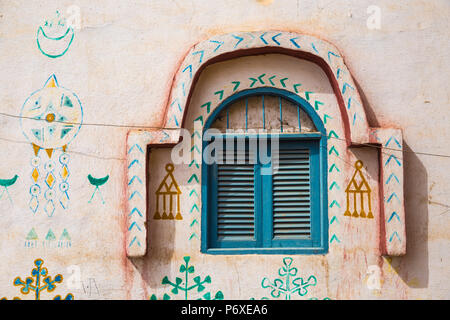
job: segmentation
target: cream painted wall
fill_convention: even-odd
[[[327,257],[295,256],[293,262],[301,277],[317,276],[317,283],[304,298],[429,299],[449,298],[449,245],[448,186],[450,167],[448,158],[417,153],[447,154],[449,103],[447,75],[449,71],[449,1],[346,1],[231,1],[213,2],[196,1],[1,1],[0,6],[0,113],[18,115],[25,100],[54,73],[60,85],[73,91],[81,100],[86,124],[101,124],[159,126],[174,74],[188,49],[197,42],[228,32],[268,30],[276,29],[308,34],[330,41],[339,49],[359,88],[371,126],[395,126],[403,130],[405,148],[404,159],[407,256],[380,260],[373,242],[377,231],[368,226],[359,225],[358,230],[370,231],[365,238],[353,232],[338,246],[331,246]],[[2,233],[0,239],[1,264],[0,297],[24,297],[12,283],[15,277],[29,275],[35,259],[42,258],[51,275],[62,273],[64,280],[53,293],[44,293],[43,299],[72,292],[76,299],[147,299],[152,293],[160,297],[170,289],[160,284],[163,277],[176,278],[183,256],[189,255],[197,273],[213,278],[207,289],[214,293],[220,289],[226,298],[260,298],[269,294],[269,290],[261,287],[262,278],[275,279],[284,255],[264,257],[225,257],[199,255],[199,240],[189,241],[190,219],[180,222],[152,221],[152,188],[162,175],[150,176],[149,253],[144,259],[128,259],[125,255],[124,241],[125,147],[126,127],[84,125],[68,147],[70,158],[70,206],[68,210],[57,209],[51,219],[43,212],[33,214],[29,208],[33,149],[24,136],[17,118],[0,115],[0,179],[19,176],[16,183],[8,188],[12,202],[4,195],[0,200]],[[39,52],[36,45],[37,27],[58,9],[65,11],[72,4],[81,8],[81,30],[75,30],[74,42],[62,58],[50,59]],[[332,108],[336,103],[324,76],[313,66],[284,57],[281,63],[262,57],[247,63],[244,76],[266,70],[279,74],[283,73],[316,87],[323,100]],[[226,62],[230,66],[219,65],[210,67],[199,80],[188,113],[188,125],[204,96],[232,79],[239,64]],[[71,236],[71,248],[46,247],[24,248],[25,238],[33,227],[41,240],[51,228],[58,239],[66,228]],[[376,156],[373,150],[351,149],[346,156],[351,164],[358,157],[367,165],[370,177],[377,177]],[[383,285],[380,292],[367,289],[368,265],[379,265],[383,272]],[[381,8],[381,30],[369,30],[366,25],[368,6],[374,4]],[[87,203],[95,188],[86,179],[89,174],[95,177],[111,176],[101,188],[105,204],[96,196],[92,203]],[[149,166],[161,167],[169,154],[169,149],[153,152]],[[176,168],[176,177],[185,185],[187,176],[183,168]],[[72,265],[80,268],[82,284],[74,281]],[[340,219],[343,234],[351,222]]]

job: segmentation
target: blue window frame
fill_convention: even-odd
[[[203,253],[218,254],[249,254],[253,253],[268,254],[323,254],[328,252],[327,173],[327,158],[326,133],[322,121],[308,102],[294,94],[284,90],[272,88],[259,88],[240,92],[228,98],[214,111],[205,124],[204,130],[209,129],[221,111],[237,101],[254,96],[276,96],[290,101],[306,112],[315,125],[317,132],[311,133],[280,133],[275,135],[279,142],[278,154],[271,155],[271,139],[268,140],[268,156],[271,162],[263,161],[259,144],[254,142],[262,137],[256,134],[228,134],[215,135],[213,139],[203,139],[203,151],[214,139],[223,144],[225,152],[231,145],[235,146],[238,139],[245,142],[243,151],[233,147],[234,161],[239,157],[245,161],[230,164],[226,162],[202,163],[202,228],[201,249]],[[280,120],[282,110],[280,101]],[[273,174],[262,174],[269,172]]]

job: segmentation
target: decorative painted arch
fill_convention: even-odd
[[[182,127],[192,91],[203,69],[212,64],[238,57],[272,53],[286,54],[313,62],[320,66],[324,71],[328,78],[336,96],[344,122],[345,136],[348,146],[369,142],[369,127],[363,106],[359,95],[350,73],[347,68],[342,57],[337,48],[328,42],[311,36],[279,31],[268,31],[266,32],[250,32],[226,34],[202,42],[196,45],[188,52],[175,77],[166,109],[166,116],[162,128],[178,128]],[[247,83],[240,83],[238,87],[222,94],[225,98],[239,91],[251,88],[252,80]],[[216,100],[211,107],[214,110],[220,100]],[[286,83],[280,83],[278,87],[285,88]],[[290,91],[297,92],[297,88],[293,87]]]
[[[129,132],[127,138],[127,199],[126,213],[127,224],[126,249],[128,257],[138,257],[146,254],[146,214],[147,210],[146,193],[146,146],[174,145],[179,141],[181,129],[184,125],[188,106],[196,83],[204,69],[209,65],[239,57],[275,53],[287,55],[310,61],[320,66],[327,76],[338,102],[344,129],[344,134],[347,147],[366,144],[377,145],[380,149],[380,198],[381,230],[380,246],[384,255],[403,255],[406,251],[405,219],[403,193],[402,136],[401,130],[390,128],[371,128],[368,123],[364,108],[356,86],[340,52],[330,43],[312,36],[280,31],[264,31],[260,32],[238,32],[216,36],[195,45],[187,52],[174,77],[169,96],[165,105],[165,110],[160,129],[151,131],[135,130]],[[289,84],[287,78],[281,79],[264,78],[264,74],[254,78],[250,78],[248,82],[237,81],[215,93],[216,99],[202,105],[209,112],[215,110],[225,99],[241,91],[257,87],[267,86],[287,90],[309,101],[309,92],[301,92],[298,84]],[[203,125],[206,119],[201,116],[198,121]]]

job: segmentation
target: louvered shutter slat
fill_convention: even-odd
[[[273,176],[272,181],[273,187],[272,191],[273,203],[273,233],[274,239],[306,239],[311,237],[311,202],[310,193],[311,189],[310,182],[310,157],[308,149],[290,149],[288,150],[280,150],[278,157],[278,167]]]
[[[217,197],[218,201],[217,208],[217,234],[219,240],[254,240],[254,233],[254,165],[238,163],[236,164],[225,164],[218,164]],[[249,160],[248,154],[235,153],[235,159],[242,160]]]

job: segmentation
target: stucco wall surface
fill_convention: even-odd
[[[72,293],[75,299],[149,299],[153,294],[160,300],[166,293],[171,299],[221,297],[226,299],[275,298],[267,284],[280,277],[279,268],[296,268],[295,277],[311,284],[289,296],[293,299],[446,299],[450,298],[448,187],[450,167],[448,148],[450,47],[449,28],[450,4],[447,0],[419,1],[257,1],[24,1],[0,1],[0,193],[0,257],[0,297],[29,299],[36,296],[20,291],[22,279],[29,277],[36,259],[41,259],[50,276],[63,275],[53,292],[43,291],[39,297],[43,300]],[[308,35],[331,42],[338,50],[354,82],[361,98],[369,126],[402,129],[402,163],[407,255],[382,258],[380,244],[380,203],[379,166],[378,148],[373,147],[347,148],[345,139],[328,139],[329,254],[323,255],[209,255],[200,253],[201,177],[192,165],[175,165],[174,176],[180,187],[182,220],[153,220],[156,189],[165,175],[165,165],[170,162],[170,148],[151,148],[147,163],[127,163],[127,153],[148,151],[127,147],[127,134],[131,129],[156,130],[164,123],[175,75],[190,72],[180,65],[195,44],[226,34],[261,32],[264,41],[281,41],[270,30]],[[184,127],[194,132],[196,118],[207,115],[203,103],[217,99],[221,89],[233,91],[233,81],[250,82],[265,74],[254,86],[268,85],[270,75],[278,87],[297,91],[305,99],[319,102],[317,113],[340,138],[345,136],[339,106],[329,80],[321,68],[311,62],[279,54],[240,58],[211,65],[204,70],[193,87],[185,116]],[[363,172],[372,188],[374,220],[345,217],[345,189],[353,173],[356,159],[364,162]],[[147,254],[140,258],[127,258],[127,232],[140,227],[127,224],[127,216],[146,215],[129,207],[130,196],[139,197],[148,204],[147,229]],[[79,11],[79,28],[46,47],[47,38],[41,33],[52,28],[45,24],[57,11],[65,15],[71,6]],[[198,275],[206,287],[205,291],[174,294],[172,285],[190,266],[195,266],[190,281]],[[45,104],[43,118],[51,112],[62,119],[41,118],[46,127],[34,127],[29,118],[43,116],[32,109],[35,102]],[[370,29],[367,25],[371,4],[380,8],[380,29]],[[130,182],[128,172],[142,166],[148,169],[147,182],[138,177]],[[148,194],[127,194],[128,186],[148,185]],[[212,49],[220,44],[211,42]]]

